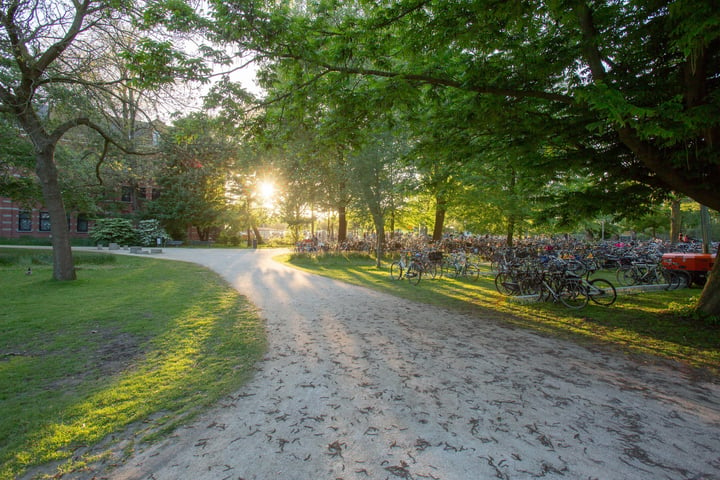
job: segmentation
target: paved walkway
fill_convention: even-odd
[[[476,317],[410,303],[390,296],[301,272],[272,261],[274,252],[176,248],[152,257],[194,261],[217,271],[258,307],[266,322],[270,346],[252,381],[192,424],[181,429],[165,441],[137,452],[119,468],[95,473],[95,478],[177,480],[440,479],[444,480],[560,478],[579,479],[669,479],[720,480],[720,385],[693,377],[691,372],[665,362],[640,363],[608,348],[588,348],[507,326],[492,318]]]

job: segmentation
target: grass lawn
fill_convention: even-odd
[[[580,342],[595,342],[622,349],[629,354],[645,355],[646,361],[670,360],[701,369],[713,376],[720,374],[720,325],[713,325],[691,318],[687,314],[701,292],[698,288],[640,293],[631,295],[619,294],[616,303],[610,307],[596,306],[592,302],[583,310],[569,310],[560,304],[544,303],[521,303],[498,293],[494,285],[494,278],[489,271],[478,280],[442,278],[423,278],[416,287],[405,280],[391,281],[388,271],[389,262],[385,262],[383,268],[376,268],[374,259],[366,255],[323,255],[289,254],[284,257],[284,261],[303,269],[412,300],[477,314],[478,318],[492,318],[555,336],[569,337]]]
[[[237,388],[250,377],[255,363],[265,351],[265,332],[253,308],[213,272],[193,264],[87,252],[75,253],[79,280],[72,282],[52,281],[51,251],[43,250],[0,248],[0,469],[0,479],[13,479],[35,466],[53,464],[53,474],[80,468],[87,462],[98,459],[105,449],[91,449],[99,442],[117,437],[131,440],[124,448],[132,448],[132,443],[166,433]],[[32,268],[32,275],[25,275],[28,267]]]

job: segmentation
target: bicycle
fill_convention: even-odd
[[[419,257],[419,259],[422,263],[423,269],[423,274],[427,276],[428,274],[434,280],[438,275],[442,277],[443,271],[443,252],[436,250],[432,250],[426,252]]]
[[[558,271],[543,274],[540,281],[538,297],[538,301],[546,301],[551,300],[555,302],[559,302],[571,309],[582,309],[587,305],[589,300],[588,289],[584,286],[582,277],[573,274],[566,271]]]
[[[400,259],[391,263],[389,273],[392,280],[397,280],[406,279],[414,285],[417,285],[421,280],[424,268],[417,255],[406,252],[402,252]]]
[[[601,278],[590,280],[583,278],[581,282],[586,291],[588,298],[596,304],[604,306],[610,306],[617,300],[617,292],[613,284],[608,280]]]
[[[480,275],[480,269],[479,265],[471,261],[466,253],[461,252],[451,254],[449,258],[443,263],[442,274],[450,277],[457,278],[461,276],[469,278],[474,281],[478,280]]]
[[[619,283],[624,286],[662,284],[667,284],[666,290],[673,290],[678,288],[682,285],[690,285],[686,276],[680,275],[675,271],[665,268],[661,263],[641,262],[633,262],[628,266],[618,269],[616,276]]]
[[[542,272],[536,265],[528,263],[519,263],[515,264],[509,264],[501,267],[500,271],[497,273],[494,281],[497,291],[502,294],[512,296],[521,296],[538,294],[540,287],[540,283]]]

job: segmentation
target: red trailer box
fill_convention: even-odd
[[[676,270],[688,272],[693,282],[702,285],[706,282],[708,272],[712,269],[717,256],[713,254],[685,253],[668,253],[663,255],[662,260],[662,265],[669,270]]]

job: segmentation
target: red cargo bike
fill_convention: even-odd
[[[690,286],[693,283],[701,286],[705,284],[708,274],[712,268],[716,259],[716,254],[686,253],[667,253],[662,256],[662,263],[663,267],[676,273],[684,278],[686,285]]]

